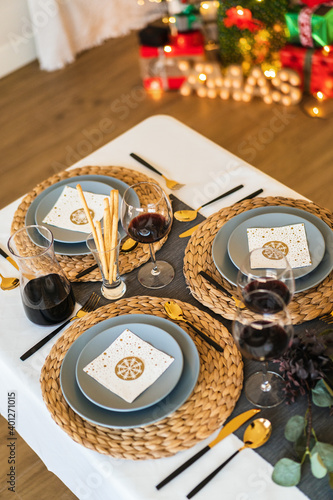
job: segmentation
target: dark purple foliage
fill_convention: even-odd
[[[318,380],[325,377],[328,372],[332,370],[332,362],[329,356],[331,355],[333,343],[333,337],[332,339],[333,330],[317,335],[308,331],[302,338],[298,337],[294,338],[291,346],[279,360],[273,361],[280,364],[279,369],[286,381],[285,389],[288,401],[290,403],[294,402],[298,394],[304,395],[310,391],[315,385]]]

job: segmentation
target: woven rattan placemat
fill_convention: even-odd
[[[180,408],[160,421],[143,427],[128,429],[112,429],[93,425],[79,416],[69,407],[62,394],[59,379],[61,364],[66,352],[75,340],[88,328],[108,318],[125,314],[137,314],[144,313],[167,318],[163,308],[164,301],[171,300],[157,297],[140,296],[120,300],[116,303],[104,306],[73,323],[53,347],[42,369],[40,379],[43,397],[48,409],[56,423],[75,441],[90,449],[118,458],[131,459],[146,459],[166,457],[191,447],[201,440],[206,438],[221,426],[233,410],[241,392],[243,380],[243,364],[240,353],[227,329],[219,322],[206,313],[187,303],[177,301],[183,309],[185,317],[224,347],[224,354],[220,353],[203,341],[184,323],[178,323],[189,334],[196,344],[200,357],[200,372],[196,386],[192,394]]]
[[[185,250],[184,267],[184,273],[186,281],[194,297],[201,303],[215,312],[230,320],[234,319],[235,309],[235,302],[213,286],[198,274],[201,269],[213,277],[225,288],[234,294],[237,292],[236,288],[220,275],[215,266],[212,256],[212,244],[219,229],[232,218],[245,211],[260,207],[281,205],[298,208],[311,213],[322,219],[329,227],[333,228],[333,214],[328,210],[306,200],[280,197],[258,197],[251,200],[246,200],[223,209],[209,217],[203,222],[193,234]],[[288,308],[293,323],[297,324],[314,319],[333,310],[333,271],[320,284],[306,291],[295,294],[293,299]]]
[[[11,234],[25,225],[25,219],[27,211],[32,202],[41,192],[50,186],[64,179],[84,175],[104,175],[116,178],[130,185],[140,182],[148,181],[157,182],[153,179],[148,177],[142,173],[127,168],[112,166],[103,167],[95,166],[87,166],[67,171],[63,171],[45,180],[26,195],[15,212],[11,228]],[[57,259],[68,278],[72,281],[78,281],[75,276],[79,272],[96,263],[91,254],[74,256],[61,255],[57,254]],[[139,244],[136,249],[127,254],[121,253],[119,257],[119,266],[120,274],[125,274],[140,266],[150,259],[150,255],[148,245],[143,245]],[[99,270],[97,269],[82,278],[79,281],[100,281],[101,277]],[[161,248],[167,239],[165,236],[161,241],[154,243],[154,248],[156,252]]]

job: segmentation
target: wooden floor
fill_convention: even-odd
[[[268,106],[258,99],[248,104],[229,101],[202,99],[196,96],[182,97],[176,92],[169,92],[154,98],[143,94],[140,76],[136,34],[110,41],[101,46],[82,54],[76,62],[63,70],[51,73],[41,72],[35,62],[0,80],[0,118],[1,138],[0,145],[1,207],[15,200],[45,178],[67,167],[151,115],[166,114],[173,116],[228,150],[317,203],[333,211],[333,149],[332,118],[324,120],[309,118],[300,107],[286,108],[278,105]],[[40,500],[64,500],[76,498],[52,473],[48,472],[33,451],[22,440],[17,443],[19,451],[18,476],[16,494],[8,493],[4,478],[8,468],[6,456],[0,455],[0,497],[5,499]],[[7,433],[6,421],[0,417],[0,437],[2,443]],[[333,113],[331,101],[326,103],[326,113]]]

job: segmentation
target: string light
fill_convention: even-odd
[[[174,17],[169,17],[169,23],[173,24],[176,23],[176,18]]]
[[[264,73],[267,78],[274,78],[276,75],[276,73],[274,69],[268,69],[270,70],[265,70]]]
[[[321,101],[322,100],[324,99],[324,94],[320,91],[318,91],[316,95],[317,99]]]
[[[313,110],[314,115],[317,116],[319,115],[319,109],[317,107],[313,107],[312,112]]]
[[[323,48],[323,53],[329,54],[331,50],[332,49],[328,46],[326,44]]]
[[[172,47],[168,45],[166,45],[165,47],[164,45],[164,50],[166,53],[170,53],[172,51]]]
[[[200,81],[205,82],[207,78],[207,75],[203,73],[201,73],[198,77]]]

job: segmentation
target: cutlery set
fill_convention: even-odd
[[[225,438],[237,430],[246,422],[262,410],[258,409],[251,409],[235,417],[226,424],[222,428],[215,439],[165,478],[160,483],[156,485],[156,489],[159,490],[173,480]],[[248,447],[255,448],[260,446],[268,440],[271,434],[271,425],[268,420],[260,418],[253,421],[247,428],[244,434],[244,446],[238,450],[195,487],[187,496],[187,498],[191,498],[198,492],[228,463],[242,450]]]
[[[164,309],[168,316],[173,320],[184,322],[190,326],[200,337],[219,352],[223,352],[223,348],[216,342],[202,332],[194,325],[186,319],[180,306],[176,302],[172,301],[167,301],[164,305]]]

